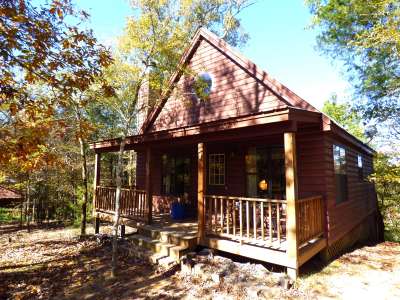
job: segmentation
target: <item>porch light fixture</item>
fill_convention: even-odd
[[[258,185],[260,189],[260,190],[265,191],[268,189],[268,182],[264,179],[260,181]]]

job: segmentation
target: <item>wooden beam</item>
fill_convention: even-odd
[[[94,172],[93,191],[93,197],[92,214],[94,218],[96,215],[96,205],[95,207],[96,199],[96,194],[97,186],[99,186],[100,180],[100,171],[101,155],[100,153],[96,153],[95,155]]]
[[[286,188],[287,210],[287,223],[286,227],[287,235],[287,252],[289,268],[288,269],[288,274],[292,279],[296,279],[298,274],[298,244],[296,231],[296,201],[298,198],[297,177],[296,154],[296,136],[294,132],[285,132],[284,135],[285,168]]]
[[[318,239],[312,243],[310,243],[299,250],[299,258],[298,262],[299,266],[303,265],[305,263],[315,255],[327,246],[327,240],[324,238],[320,238]]]
[[[206,179],[206,147],[204,143],[198,143],[198,192],[197,196],[198,208],[198,240],[199,242],[203,240],[205,235],[204,236],[205,230],[205,210],[204,203],[205,205],[204,199],[206,184],[205,177]]]
[[[220,250],[226,252],[262,261],[279,265],[284,266],[289,266],[286,253],[284,251],[271,249],[243,243],[243,244],[238,242],[227,239],[215,237],[210,237],[206,236],[200,245],[214,249]]]
[[[147,223],[151,225],[152,219],[152,152],[150,147],[146,147],[146,174],[145,187],[146,191],[147,209]]]
[[[237,129],[241,129],[258,125],[267,125],[283,123],[287,124],[290,119],[289,114],[290,110],[285,106],[281,107],[277,107],[266,112],[260,112],[255,114],[207,122],[192,126],[177,128],[146,133],[146,135],[139,135],[131,136],[126,138],[126,149],[131,149],[139,144],[167,139],[188,137],[207,133],[212,134],[216,132]],[[94,142],[89,143],[91,149],[93,149],[97,152],[112,152],[117,151],[121,140],[118,138],[112,139]]]

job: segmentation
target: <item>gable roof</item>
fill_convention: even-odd
[[[321,117],[321,126],[323,131],[328,131],[333,132],[371,154],[375,152],[372,148],[351,134],[339,124],[282,84],[274,79],[252,62],[234,49],[224,41],[211,32],[204,28],[200,28],[196,33],[189,46],[184,52],[174,73],[169,80],[167,90],[160,98],[158,102],[148,115],[141,128],[138,135],[129,137],[129,142],[138,143],[146,136],[150,134],[148,131],[154,123],[168,100],[174,88],[183,74],[184,68],[189,64],[191,59],[202,41],[206,41],[229,58],[245,71],[255,78],[280,99],[286,105],[286,109],[293,111],[299,111],[315,113]],[[119,144],[119,139],[110,139],[89,144],[92,149],[105,149]]]
[[[205,28],[201,28],[196,33],[191,43],[182,56],[177,68],[177,69],[171,77],[168,83],[169,88],[166,91],[161,97],[159,102],[150,113],[140,129],[140,133],[144,134],[152,125],[161,111],[169,97],[175,85],[183,74],[183,69],[189,62],[202,40],[205,40],[227,56],[233,61],[263,84],[279,98],[284,101],[287,106],[299,108],[310,111],[321,113],[317,109],[289,89],[285,86],[274,79],[252,62],[236,51],[227,43]]]
[[[3,187],[0,186],[0,201],[4,199],[20,199],[23,197],[20,194],[13,190]]]

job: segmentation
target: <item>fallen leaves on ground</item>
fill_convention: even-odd
[[[339,257],[321,270],[318,268],[310,273],[308,276],[303,276],[297,283],[297,288],[303,291],[307,291],[315,298],[360,299],[400,299],[400,243],[385,242],[377,245],[361,247]]]
[[[238,263],[222,257],[209,260],[203,267],[203,275],[186,275],[173,269],[168,271],[161,270],[149,264],[138,255],[140,251],[128,240],[121,240],[119,246],[119,269],[116,279],[110,277],[111,251],[111,243],[107,235],[100,239],[92,235],[82,239],[78,237],[79,229],[68,228],[54,224],[33,226],[31,234],[19,229],[17,225],[0,224],[0,299],[217,299],[243,299],[247,298],[272,299],[313,299],[328,298],[351,299],[359,298],[400,299],[400,244],[386,243],[356,249],[344,255],[324,267],[316,258],[306,265],[305,272],[292,289],[287,291],[278,285],[280,274],[272,272],[259,265],[252,263]],[[222,276],[220,282],[211,276],[216,272]],[[102,225],[102,231],[109,233],[110,229]],[[90,227],[89,234],[94,230]]]
[[[111,240],[100,242],[93,236],[82,239],[78,238],[78,229],[44,225],[33,230],[30,234],[14,225],[14,231],[10,230],[11,226],[5,225],[0,228],[9,232],[0,235],[0,299],[100,299],[113,299],[130,291],[130,296],[134,297],[134,286],[136,282],[145,280],[155,272],[153,267],[131,255],[131,246],[122,240],[119,250],[119,273],[116,279],[111,278],[110,268],[111,256]]]

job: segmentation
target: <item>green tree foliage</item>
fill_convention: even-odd
[[[27,156],[43,153],[46,147],[45,138],[49,130],[55,127],[63,128],[62,123],[53,118],[55,111],[60,107],[69,107],[69,100],[77,90],[84,91],[93,83],[95,78],[101,74],[102,67],[108,65],[111,60],[109,52],[102,46],[98,44],[91,31],[79,30],[79,22],[87,18],[87,13],[76,11],[69,0],[51,1],[47,4],[36,6],[28,1],[18,0],[0,0],[0,154],[0,164],[15,160],[25,163]],[[40,90],[34,87],[40,85]],[[50,97],[53,92],[55,97]]]
[[[389,119],[399,119],[400,113],[400,12],[400,2],[396,0],[305,0],[314,16],[312,25],[320,31],[317,40],[321,51],[335,59],[341,59],[345,64],[350,79],[354,84],[356,93],[359,97],[355,104],[358,109],[363,112],[365,117],[369,119],[376,119],[383,121]]]
[[[0,170],[8,176],[4,180],[12,184],[24,186],[27,194],[26,210],[29,217],[31,210],[33,215],[36,202],[43,203],[42,198],[52,199],[55,203],[65,192],[58,193],[65,176],[77,171],[65,162],[66,157],[81,160],[82,182],[85,192],[82,207],[82,216],[86,215],[87,190],[86,139],[92,131],[92,125],[86,120],[85,109],[88,99],[81,97],[95,81],[101,84],[101,75],[104,68],[112,62],[109,51],[98,43],[91,30],[83,30],[81,25],[88,17],[87,13],[77,10],[70,0],[60,0],[31,2],[22,0],[0,0]],[[59,187],[50,186],[50,182],[57,183],[48,177],[52,174],[58,177]],[[74,201],[78,185],[74,182],[70,200]],[[76,148],[74,144],[80,142],[80,156],[76,156]],[[70,148],[64,148],[60,141],[65,142]],[[108,91],[107,87],[101,85],[101,91]],[[65,175],[65,170],[71,172]]]
[[[368,179],[374,182],[378,199],[378,204],[385,223],[386,238],[390,240],[400,241],[400,169],[399,152],[395,152],[391,151],[387,152],[378,151],[374,158],[374,171]],[[362,123],[363,121],[360,115],[347,104],[338,104],[335,97],[333,101],[325,101],[323,108],[323,112],[333,119],[362,141],[366,141],[367,137],[363,130]]]
[[[345,103],[339,104],[335,101],[329,100],[324,102],[324,105],[322,109],[323,112],[335,120],[338,124],[342,126],[352,134],[359,139],[365,142],[366,141],[366,137],[365,133],[363,129],[362,118],[358,112],[351,109],[349,104]]]
[[[400,164],[398,160],[399,153],[393,155],[382,153],[378,153],[375,158],[374,163],[374,172],[371,176],[371,180],[373,180],[375,184],[381,212],[384,218],[385,226],[385,235],[387,239],[400,242],[400,168]]]

